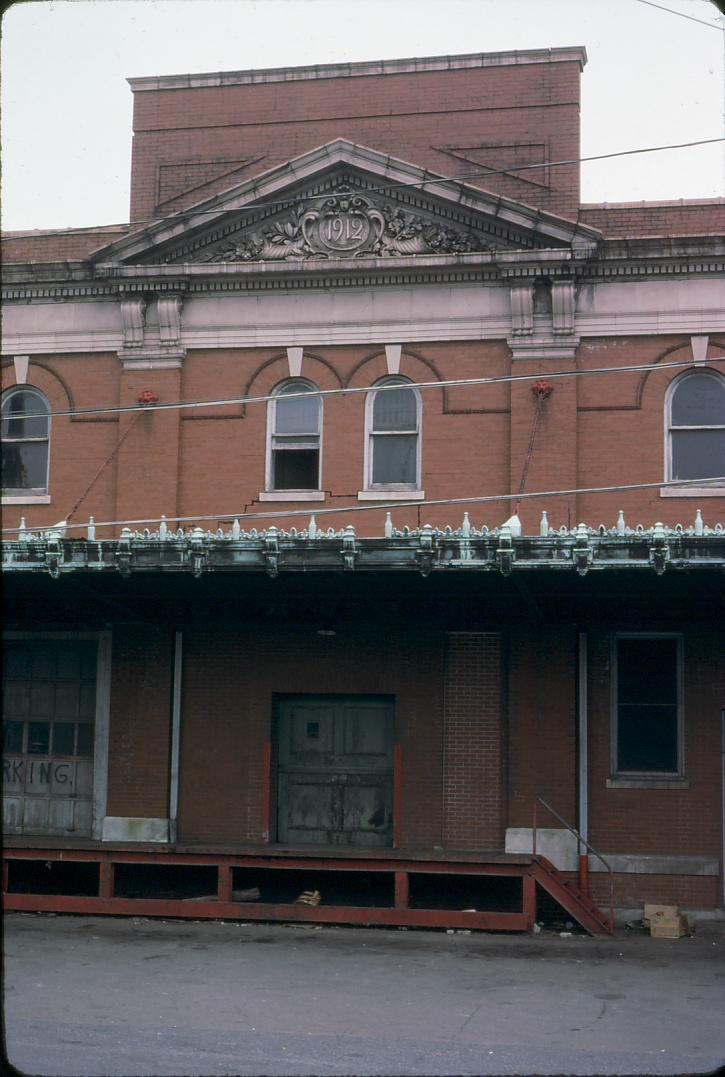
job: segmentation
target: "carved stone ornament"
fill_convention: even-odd
[[[229,240],[198,256],[198,262],[228,262],[296,260],[314,258],[338,258],[362,256],[401,256],[421,254],[452,254],[486,250],[490,247],[478,236],[443,226],[434,221],[389,204],[377,206],[368,198],[347,188],[342,188],[323,200],[308,203],[265,230]]]

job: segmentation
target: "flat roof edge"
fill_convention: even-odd
[[[405,58],[395,59],[223,72],[131,77],[127,80],[133,92],[211,87],[330,78],[357,77],[378,75],[401,74],[527,64],[562,62],[578,62],[581,71],[587,61],[586,49],[581,45],[561,48]]]

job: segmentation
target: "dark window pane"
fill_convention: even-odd
[[[397,389],[389,389],[376,393],[373,406],[373,431],[417,431],[417,400],[413,389],[402,387]]]
[[[2,438],[48,438],[48,431],[47,404],[38,394],[28,391],[20,391],[14,393],[4,401],[2,412]],[[25,418],[25,413],[46,412],[33,418]]]
[[[48,442],[7,443],[3,446],[2,461],[2,489],[7,490],[17,489],[21,490],[40,489],[45,490],[47,483],[47,466]]]
[[[672,431],[672,479],[712,478],[725,475],[725,430],[705,430],[695,431]]]
[[[703,372],[690,374],[679,383],[672,398],[672,425],[690,426],[725,425],[725,380]]]
[[[7,681],[3,689],[3,712],[7,717],[22,718],[29,716],[30,710],[30,685],[26,682],[19,681],[13,682]]]
[[[8,753],[21,753],[23,749],[23,733],[24,723],[17,721],[7,721],[3,723],[3,752]]]
[[[676,773],[678,769],[677,730],[677,708],[662,706],[645,707],[624,705],[619,707],[618,768],[619,772],[638,771],[657,771]]]
[[[50,724],[46,722],[30,722],[28,725],[28,743],[27,750],[28,754],[47,755],[49,750],[50,736]]]
[[[83,679],[95,680],[96,672],[97,654],[97,650],[95,642],[90,641],[79,644],[79,651],[81,658],[81,675]]]
[[[677,682],[677,640],[672,638],[633,638],[618,639],[618,700],[620,704],[676,704]]]
[[[319,452],[315,450],[302,449],[300,450],[277,450],[273,452],[273,490],[318,490],[319,478]]]
[[[617,768],[619,772],[659,772],[678,773],[677,640],[670,638],[624,638],[618,640],[617,663],[618,728],[617,733]]]
[[[74,755],[75,723],[55,723],[53,729],[53,754],[58,755]]]
[[[56,671],[56,652],[51,643],[33,647],[33,678],[39,680],[54,680]]]
[[[275,404],[275,433],[287,434],[294,433],[311,434],[319,433],[321,400],[313,395],[308,398],[284,399],[284,393],[312,393],[312,389],[303,383],[290,383],[280,391],[280,397]]]
[[[29,647],[25,644],[5,643],[3,659],[4,663],[4,679],[27,679],[30,675],[30,663],[31,659]]]
[[[372,437],[373,460],[372,479],[373,484],[386,484],[401,483],[415,485],[417,476],[417,435],[383,435]]]
[[[92,725],[87,723],[82,723],[78,725],[78,738],[76,754],[80,756],[86,756],[93,754],[93,735],[94,731]]]

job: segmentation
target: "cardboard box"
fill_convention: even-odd
[[[644,912],[643,919],[646,924],[650,924],[654,921],[664,919],[675,920],[679,914],[679,909],[677,906],[647,903],[644,906]]]
[[[674,918],[665,918],[667,917],[656,918],[651,921],[650,934],[652,938],[681,938],[690,934],[690,928],[687,916],[683,914],[679,914]]]

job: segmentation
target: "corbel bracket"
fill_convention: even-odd
[[[204,548],[204,531],[199,527],[194,529],[190,538],[190,543],[189,564],[194,578],[200,578],[206,566],[207,558],[207,554]]]
[[[434,550],[433,531],[431,525],[425,525],[422,530],[419,541],[419,549],[416,555],[416,562],[423,577],[427,577],[431,572],[433,565]]]
[[[265,561],[267,574],[272,578],[277,578],[279,571],[279,546],[277,529],[273,526],[268,529],[264,539],[263,557]]]
[[[501,574],[506,577],[510,575],[515,558],[515,554],[511,532],[508,527],[502,527],[497,548],[495,552],[495,560]]]
[[[353,571],[355,568],[355,562],[357,554],[357,547],[354,526],[348,525],[345,529],[342,541],[342,549],[341,553],[343,564],[343,568],[347,571]]]
[[[649,561],[657,575],[662,575],[666,568],[667,562],[670,560],[671,554],[664,527],[662,523],[656,523],[653,530],[652,541],[649,553]]]
[[[593,549],[591,544],[587,527],[581,523],[577,528],[575,544],[573,552],[573,563],[577,573],[581,576],[586,575],[593,561]]]

